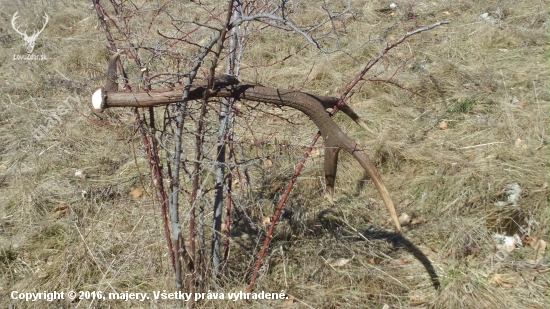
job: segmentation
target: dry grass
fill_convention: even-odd
[[[349,53],[324,56],[310,46],[280,65],[254,68],[250,66],[273,62],[302,48],[301,37],[268,29],[250,39],[243,60],[242,79],[282,88],[301,88],[312,93],[335,95],[387,42],[401,36],[407,28],[449,18],[453,23],[412,38],[389,54],[391,73],[405,58],[412,57],[394,79],[423,97],[384,83],[368,82],[349,102],[377,134],[365,133],[340,114],[335,118],[349,134],[367,148],[382,174],[399,212],[425,219],[421,224],[405,227],[402,237],[387,231],[388,217],[376,191],[351,157],[342,154],[336,186],[336,207],[331,208],[323,198],[322,157],[310,159],[294,191],[270,246],[255,291],[286,291],[295,302],[265,301],[250,302],[200,301],[199,308],[388,308],[492,308],[548,308],[547,259],[537,268],[524,263],[545,257],[525,243],[500,259],[494,233],[527,235],[517,227],[528,219],[528,235],[548,241],[548,2],[503,0],[479,2],[403,1],[391,16],[377,12],[386,2],[352,1],[353,11],[339,45]],[[93,89],[100,85],[108,55],[103,34],[88,3],[57,0],[39,4],[52,19],[37,41],[34,54],[46,54],[47,61],[14,61],[12,56],[25,53],[21,39],[10,27],[11,15],[19,9],[22,23],[35,16],[30,4],[3,2],[0,17],[0,247],[0,308],[166,308],[175,306],[172,301],[61,301],[33,303],[9,299],[11,290],[28,292],[81,290],[111,292],[174,291],[173,274],[165,245],[160,216],[147,176],[148,166],[129,111],[108,110],[109,126],[100,126],[81,115],[90,115],[85,103]],[[236,211],[229,267],[217,284],[206,287],[214,291],[232,292],[246,289],[263,226],[257,222],[271,214],[284,186],[316,128],[297,112],[266,107],[266,111],[287,116],[295,125],[260,113],[248,119],[257,140],[265,142],[261,147],[251,145],[244,121],[236,124],[244,154],[258,158],[249,164],[250,189],[235,196],[238,209],[248,209],[249,215]],[[33,128],[47,125],[52,112],[69,96],[81,98],[41,139],[33,138]],[[294,8],[296,21],[310,23],[322,11],[316,1],[300,1]],[[522,190],[516,205],[495,206],[494,202],[507,200],[506,187],[516,182]],[[429,271],[431,264],[441,286],[436,292]],[[128,193],[136,187],[145,189],[145,195],[135,198]],[[496,273],[514,286],[501,286],[493,280]],[[74,177],[75,169],[82,169],[87,178]],[[203,206],[210,210],[209,195]],[[478,18],[487,11],[489,20]],[[268,168],[267,155],[274,165]],[[336,7],[339,1],[326,1]],[[205,221],[212,217],[206,210]]]

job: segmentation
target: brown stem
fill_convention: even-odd
[[[306,161],[314,146],[321,134],[317,133],[310,144],[303,156],[286,188],[284,193],[280,200],[272,219],[266,236],[257,261],[251,277],[250,284],[248,285],[247,292],[251,292],[257,276],[263,258],[265,253],[276,223],[281,212],[283,205],[285,204],[290,192]]]
[[[226,265],[228,259],[229,253],[230,238],[231,214],[232,193],[233,171],[233,167],[231,167],[228,174],[227,181],[227,202],[225,224],[226,224],[225,237],[225,244],[224,255],[222,265]],[[228,134],[229,152],[229,156],[228,161],[229,163],[234,157],[233,138],[231,133]]]
[[[152,146],[149,140],[145,127],[139,115],[138,109],[134,109],[135,121],[139,128],[142,141],[145,148],[151,172],[151,179],[157,190],[163,220],[165,237],[167,242],[167,247],[170,253],[171,263],[175,272],[180,261],[176,261],[175,255],[171,239],[166,210],[166,204],[168,200],[167,194],[163,184],[162,169],[156,143],[154,139],[154,132],[152,135]],[[106,75],[106,89],[111,92],[115,93],[118,91],[117,76],[117,67],[120,63],[116,45],[104,17],[104,11],[98,0],[93,0],[94,7],[99,20],[102,26],[109,44],[109,48],[114,54],[110,62]],[[131,89],[122,66],[121,65],[121,71],[124,78],[124,88],[127,90]],[[153,119],[151,120],[153,129],[154,127]],[[176,273],[176,278],[178,277]]]

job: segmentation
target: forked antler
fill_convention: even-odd
[[[397,229],[401,232],[401,227],[391,198],[378,172],[366,152],[351,138],[343,132],[328,114],[325,109],[337,106],[338,98],[318,96],[298,91],[284,90],[256,85],[241,84],[235,77],[219,79],[214,89],[208,89],[204,86],[193,86],[189,94],[189,100],[202,99],[205,91],[209,91],[209,97],[229,97],[286,106],[299,110],[309,116],[319,129],[325,142],[325,152],[324,167],[328,199],[332,203],[339,151],[343,149],[351,154],[360,164],[371,178],[383,200]],[[126,93],[118,92],[116,87],[116,61],[118,56],[114,56],[111,60],[107,73],[107,82],[104,88],[99,89],[92,94],[92,106],[97,110],[112,107],[148,107],[180,102],[182,97],[181,88],[168,89],[151,92]],[[364,125],[358,116],[349,106],[344,104],[338,107],[356,122]]]

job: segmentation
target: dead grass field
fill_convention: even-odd
[[[422,97],[384,83],[368,82],[348,102],[377,134],[365,132],[341,114],[335,117],[343,129],[366,148],[381,173],[400,214],[410,214],[417,222],[405,227],[401,236],[392,232],[388,216],[376,190],[350,155],[341,155],[333,208],[323,197],[322,157],[309,158],[268,250],[254,291],[287,292],[288,301],[199,301],[198,308],[548,308],[548,302],[548,182],[548,111],[549,105],[548,1],[396,1],[397,9],[390,13],[378,12],[390,2],[352,0],[353,11],[339,45],[350,54],[336,53],[326,56],[309,46],[283,63],[268,67],[249,68],[280,59],[302,47],[302,37],[269,29],[251,38],[243,57],[241,79],[281,88],[300,88],[311,93],[336,96],[361,67],[389,42],[400,37],[408,27],[449,19],[452,23],[413,37],[388,54],[391,72],[408,57],[412,57],[394,79]],[[0,1],[0,262],[0,308],[174,308],[175,302],[166,300],[128,301],[39,301],[35,303],[11,299],[11,292],[75,291],[132,292],[174,291],[175,286],[158,207],[149,183],[147,162],[129,110],[108,110],[109,126],[99,124],[86,105],[93,90],[102,85],[109,54],[90,2],[57,0],[43,3]],[[244,153],[255,153],[264,159],[252,161],[248,168],[253,182],[251,192],[235,196],[236,203],[252,212],[253,229],[236,215],[229,266],[221,280],[205,289],[225,293],[245,290],[258,248],[256,243],[263,230],[260,219],[271,214],[304,149],[316,131],[316,127],[296,111],[265,107],[266,111],[287,116],[294,124],[261,113],[247,119],[262,147],[251,146],[243,122],[235,124]],[[45,11],[51,20],[37,39],[34,54],[48,57],[42,61],[14,60],[14,55],[25,55],[23,40],[9,25],[13,14],[19,10],[21,23],[39,20]],[[317,1],[295,1],[295,20],[305,23],[322,11]],[[523,244],[506,251],[494,234],[522,237]],[[206,219],[211,218],[211,200],[205,199]],[[145,193],[136,197],[129,193],[138,187]],[[75,170],[82,170],[86,177],[75,177]],[[338,6],[340,1],[326,1],[329,5]],[[38,138],[34,128],[43,128]]]

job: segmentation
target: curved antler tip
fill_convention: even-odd
[[[364,121],[359,118],[356,121],[356,123],[362,127],[364,129],[369,132],[373,134],[376,134],[373,130],[368,127]]]
[[[388,209],[390,213],[391,218],[398,232],[402,232],[402,228],[398,218],[395,212],[395,209],[393,209],[393,211],[388,208]]]
[[[329,186],[327,186],[326,189],[325,197],[328,199],[331,205],[334,205],[334,188]]]
[[[117,51],[110,59],[106,74],[106,78],[105,91],[110,92],[117,92],[118,90],[117,75],[117,62],[120,56],[120,52],[118,49]]]

